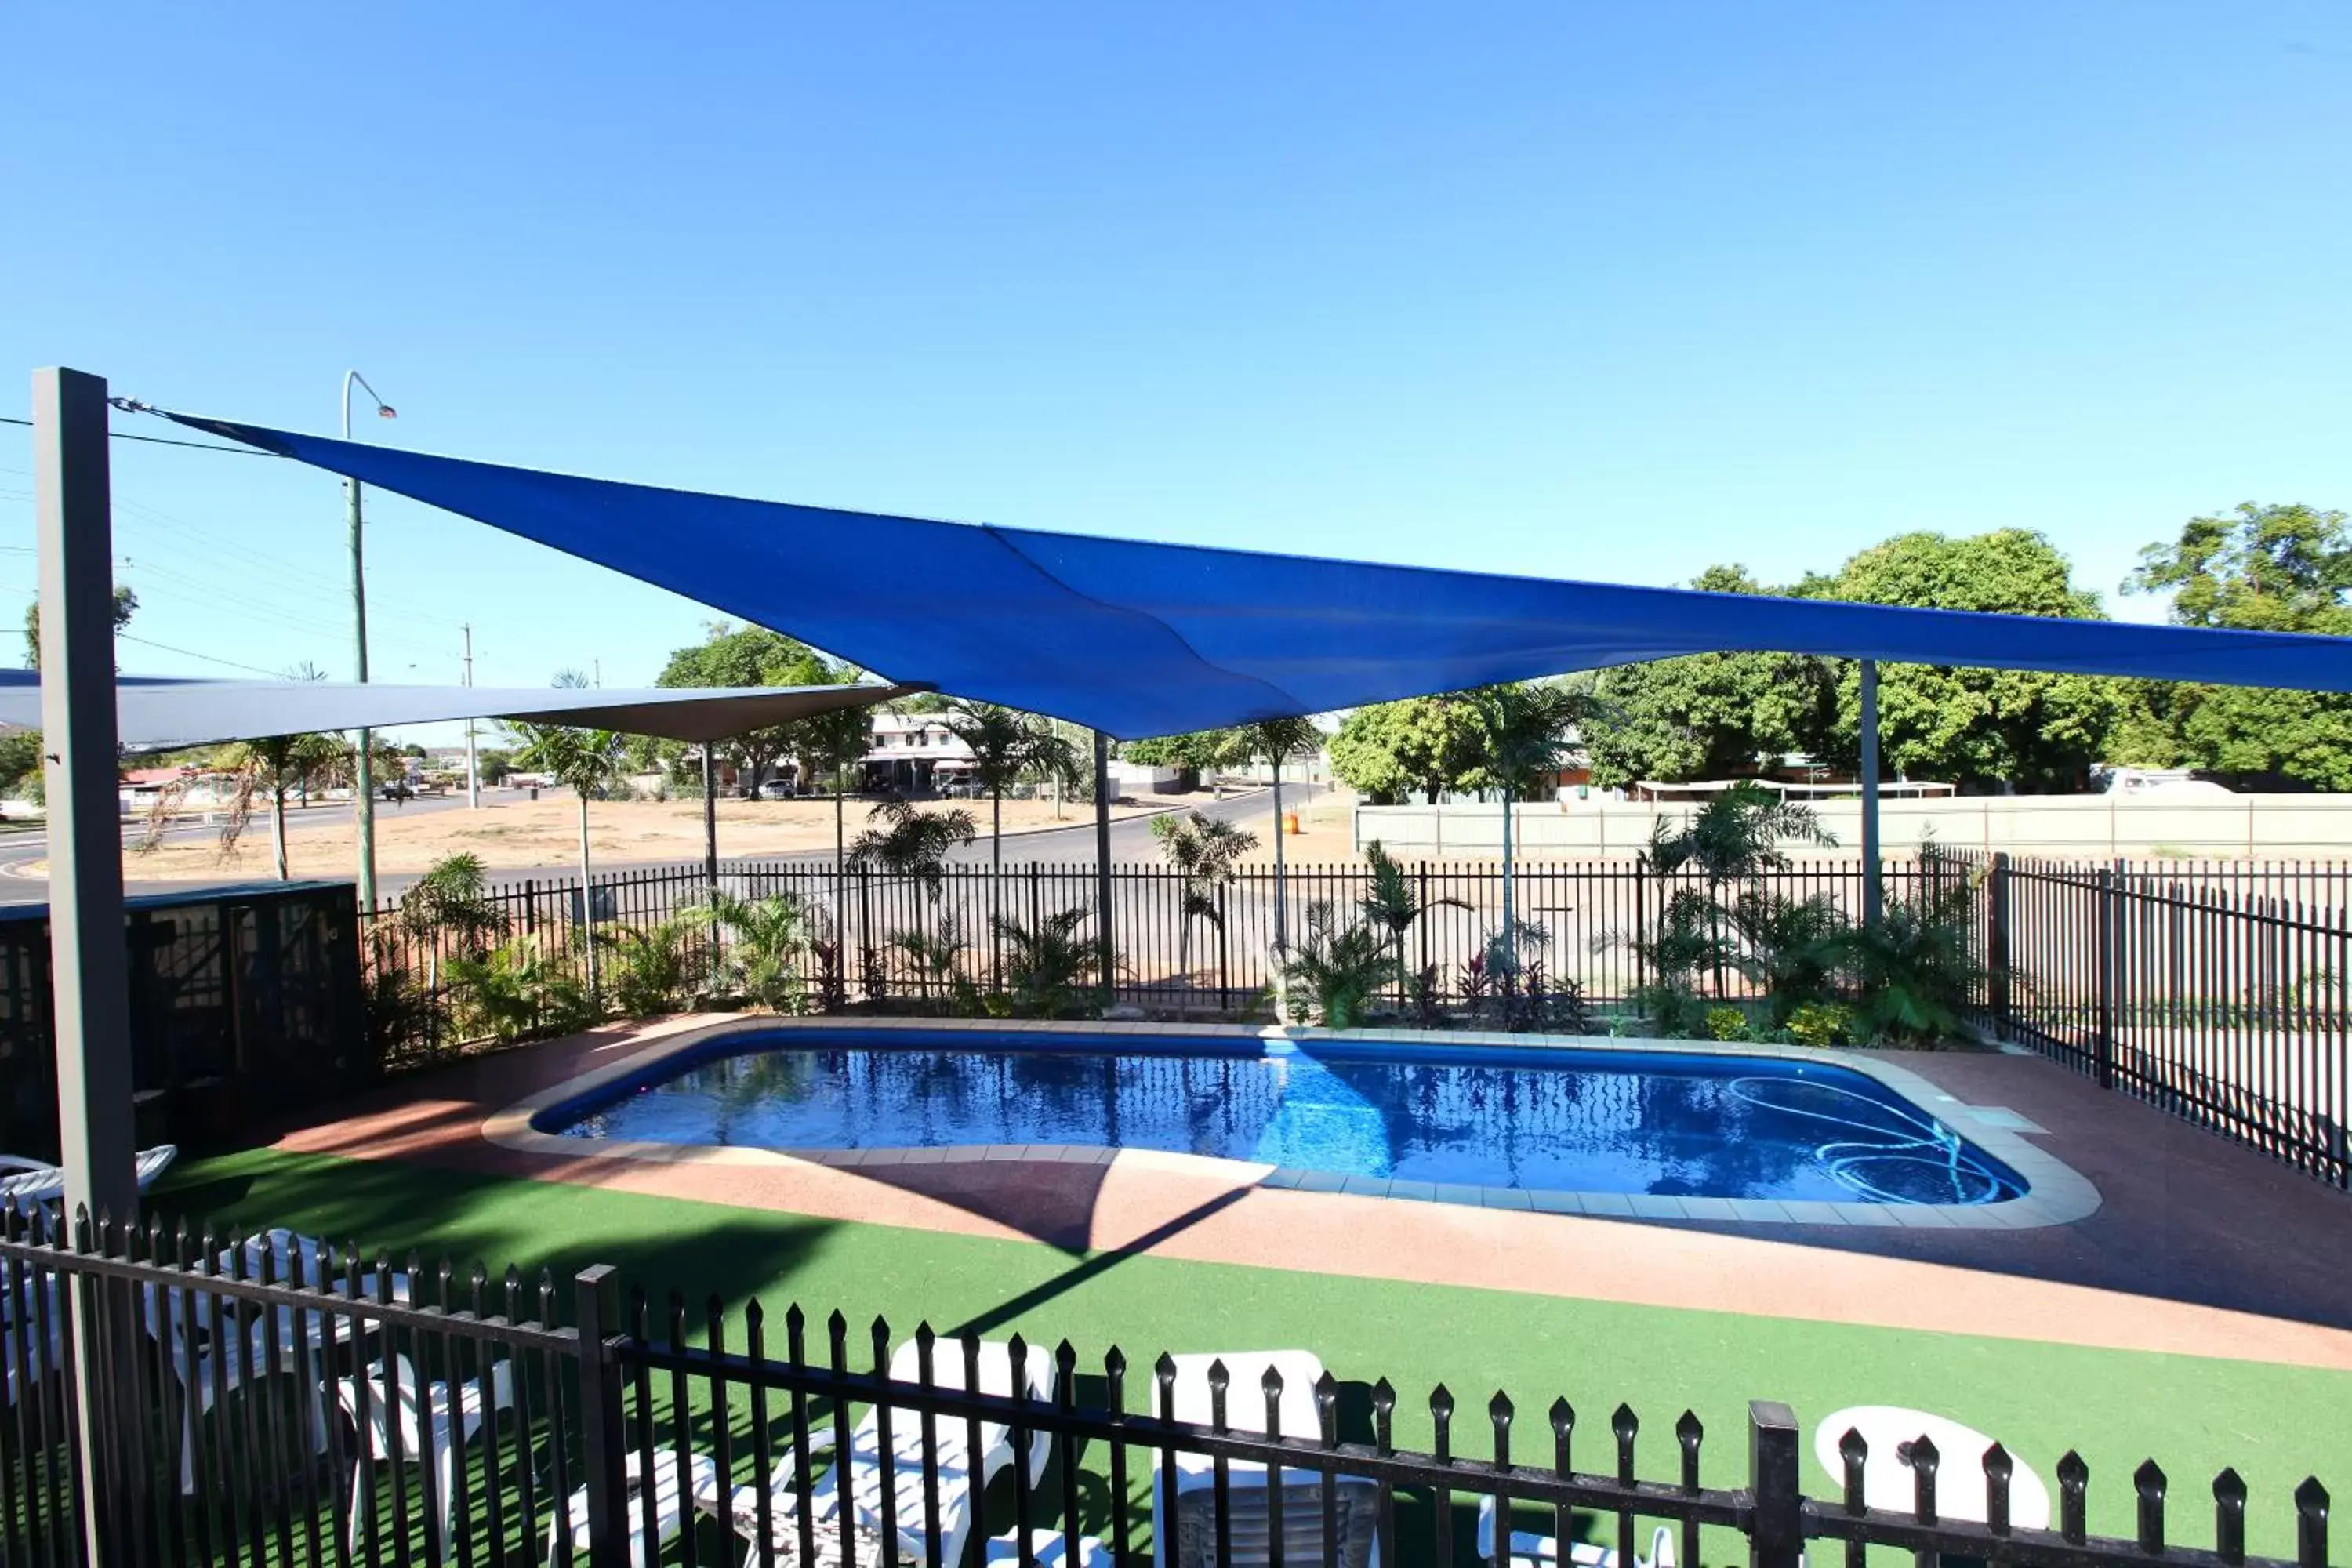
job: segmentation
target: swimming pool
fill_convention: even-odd
[[[1397,1182],[1543,1191],[1974,1206],[2021,1198],[2029,1184],[2017,1171],[1873,1076],[1832,1063],[1772,1056],[1678,1051],[1069,1035],[943,1028],[867,1031],[803,1026],[764,1034],[730,1033],[536,1111],[531,1129],[572,1139],[812,1152],[1010,1145],[1158,1150]]]

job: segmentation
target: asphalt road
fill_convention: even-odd
[[[1008,862],[1091,863],[1095,855],[1094,825],[1087,806],[1073,804],[1070,826],[1006,834],[1003,849]],[[0,837],[0,905],[45,901],[48,895],[46,875],[27,868],[47,857],[46,834],[36,832]],[[1196,808],[1204,815],[1249,827],[1268,842],[1272,813],[1272,791],[1261,788],[1234,794],[1220,801],[1201,794]],[[1149,816],[1114,819],[1110,834],[1113,862],[1159,862]],[[324,804],[289,814],[289,834],[345,826],[351,815],[349,804]],[[129,889],[134,895],[170,893],[250,879],[228,878],[173,881],[138,880],[134,862]],[[378,817],[466,808],[463,794],[448,797],[425,797],[399,805],[379,802]],[[984,863],[990,857],[987,801],[966,803],[981,826],[979,838],[950,855],[955,860]],[[492,884],[501,885],[535,874],[562,875],[572,868],[568,863],[536,868],[501,869],[491,874]],[[1321,792],[1313,785],[1285,784],[1285,806],[1300,809]],[[412,873],[385,873],[379,876],[380,896],[395,897],[415,879]],[[194,825],[169,830],[167,842],[191,842],[216,835],[218,827]],[[597,862],[599,874],[676,864],[675,860]],[[833,850],[825,847],[765,858],[829,863]],[[267,815],[259,816],[247,832],[268,836]],[[719,846],[722,859],[730,856],[722,826]],[[853,834],[861,813],[853,802],[851,823]],[[126,843],[136,839],[136,828],[126,828]]]

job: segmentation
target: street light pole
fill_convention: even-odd
[[[353,804],[358,842],[358,902],[363,914],[373,912],[376,898],[372,731],[359,730],[353,788]],[[346,480],[355,644],[356,680],[364,684],[369,679],[363,563],[362,486],[357,479]],[[352,389],[356,383],[375,404],[380,417],[396,417],[396,411],[383,401],[356,370],[349,370],[343,380],[341,405],[343,439],[351,439]]]

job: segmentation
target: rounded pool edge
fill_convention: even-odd
[[[1598,1217],[1714,1223],[1992,1230],[2035,1228],[2080,1221],[2099,1209],[2101,1197],[2086,1177],[2012,1130],[1975,1121],[1965,1105],[1919,1074],[1865,1051],[1631,1037],[1378,1029],[1343,1031],[1216,1024],[998,1021],[902,1017],[856,1018],[744,1016],[673,1032],[638,1050],[520,1100],[485,1120],[479,1131],[488,1142],[515,1152],[569,1159],[615,1159],[690,1165],[845,1168],[1023,1160],[1041,1163],[1128,1165],[1196,1173],[1270,1188]],[[1170,1152],[1111,1147],[990,1145],[788,1152],[759,1148],[579,1138],[541,1131],[532,1123],[538,1114],[732,1035],[774,1035],[797,1029],[937,1030],[944,1026],[976,1034],[1023,1037],[1124,1035],[1257,1040],[1279,1039],[1676,1053],[1833,1064],[1864,1075],[1955,1129],[2027,1181],[2025,1195],[1982,1205],[1890,1205],[1820,1201],[1698,1197],[1461,1185],[1370,1177]]]

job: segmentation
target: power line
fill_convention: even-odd
[[[281,455],[257,447],[237,447],[143,436],[109,430],[110,439],[177,447],[228,454],[276,458]],[[31,420],[11,416],[0,416],[0,423],[29,427],[34,424]]]
[[[157,642],[118,631],[117,637],[121,640],[207,661],[275,679],[284,679],[282,672],[268,670],[206,654]]]

